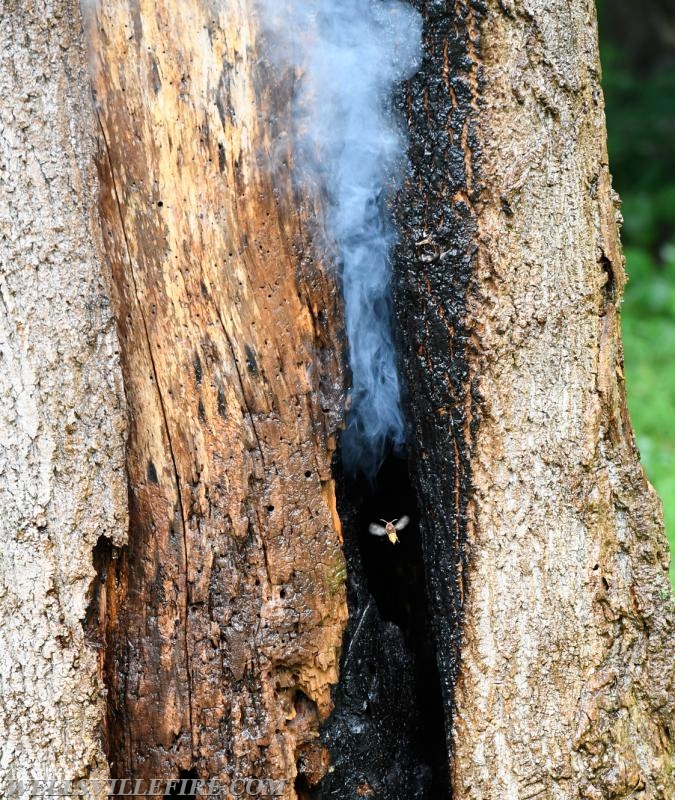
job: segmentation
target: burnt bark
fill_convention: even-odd
[[[412,141],[410,180],[399,205],[404,244],[399,248],[397,296],[403,331],[403,359],[410,391],[412,469],[419,491],[427,582],[444,687],[454,797],[630,797],[636,791],[666,799],[673,791],[672,733],[675,632],[667,569],[669,561],[659,502],[641,470],[625,403],[619,311],[625,277],[618,233],[619,213],[608,170],[594,3],[495,2],[453,4],[452,22],[438,4],[426,4],[427,56],[436,69],[413,80],[407,98]],[[439,25],[448,32],[439,42],[433,36]]]
[[[477,201],[480,193],[479,161],[480,153],[478,105],[482,75],[479,57],[480,29],[486,10],[483,2],[456,3],[453,13],[436,3],[418,3],[424,17],[424,59],[420,71],[410,83],[404,100],[410,138],[408,175],[397,204],[402,239],[396,254],[394,282],[401,341],[401,360],[408,389],[407,410],[411,425],[409,450],[412,474],[422,510],[421,527],[428,597],[440,667],[446,728],[449,737],[453,722],[454,689],[459,667],[462,615],[469,550],[467,530],[471,480],[471,447],[480,412],[477,376],[470,365],[471,325],[468,309],[478,251]]]
[[[426,594],[422,545],[419,533],[420,518],[406,460],[391,455],[381,467],[374,487],[345,477],[337,463],[338,509],[343,525],[348,576],[349,623],[345,632],[339,683],[332,694],[336,706],[321,732],[330,753],[331,770],[312,794],[316,798],[365,796],[422,798],[448,796],[449,786],[441,688],[435,646]],[[406,514],[412,521],[394,548],[366,533],[370,521],[388,516],[400,517]]]
[[[100,555],[101,585],[97,598],[99,635],[105,643],[105,677],[109,695],[105,737],[113,777],[256,776],[288,779],[291,787],[300,763],[313,775],[325,771],[325,759],[315,731],[329,713],[346,610],[344,594],[345,573],[330,465],[343,399],[338,295],[334,273],[321,267],[319,246],[311,247],[307,229],[316,208],[293,190],[288,164],[291,153],[278,142],[291,123],[288,82],[278,80],[259,58],[250,5],[233,3],[219,10],[207,3],[168,2],[141,8],[135,3],[101,3],[89,23],[94,93],[100,128],[101,213],[130,414],[128,457],[130,523],[128,547]],[[279,160],[275,174],[268,168],[272,148]]]

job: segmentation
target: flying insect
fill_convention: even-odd
[[[396,533],[403,529],[409,524],[410,519],[407,515],[403,517],[389,521],[383,519],[379,520],[385,524],[383,526],[377,523],[371,523],[368,530],[372,535],[379,536],[387,536],[392,545],[400,542]]]

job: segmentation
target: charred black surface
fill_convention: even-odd
[[[193,769],[189,770],[181,770],[175,783],[168,791],[167,796],[174,796],[183,798],[186,800],[195,800],[195,793],[193,789],[196,782],[199,778],[197,771]]]
[[[480,90],[479,29],[485,10],[481,1],[451,3],[426,0],[413,0],[424,17],[424,56],[421,68],[400,99],[409,127],[409,166],[405,184],[397,199],[397,218],[401,236],[395,257],[393,287],[400,338],[400,358],[407,389],[405,410],[411,425],[409,440],[410,471],[420,502],[420,529],[430,609],[442,686],[446,731],[451,732],[454,690],[460,654],[462,609],[467,560],[467,510],[471,487],[470,449],[477,418],[478,395],[469,366],[470,332],[467,326],[467,303],[470,296],[477,237],[475,205],[479,195],[478,174],[479,146],[476,127],[478,96]]]
[[[338,508],[343,524],[348,572],[350,622],[346,632],[340,682],[334,693],[336,709],[323,730],[333,769],[313,792],[313,798],[434,798],[450,796],[449,777],[454,691],[459,666],[462,614],[468,558],[467,518],[471,487],[470,456],[480,400],[470,365],[472,354],[467,318],[477,246],[476,204],[479,198],[479,146],[476,126],[480,87],[479,30],[485,7],[479,0],[449,4],[444,0],[412,0],[424,17],[424,55],[421,69],[398,98],[409,127],[409,162],[406,180],[395,205],[400,239],[395,255],[392,281],[399,342],[401,371],[406,385],[405,411],[410,423],[407,463],[390,456],[383,467],[374,490],[347,480],[337,470]],[[412,519],[398,546],[366,533],[369,522],[408,514]]]
[[[406,462],[391,455],[380,469],[375,485],[349,480],[338,474],[338,508],[343,524],[348,573],[348,597],[350,621],[345,637],[340,682],[334,693],[335,709],[321,735],[330,751],[332,770],[310,796],[317,798],[351,798],[368,795],[383,800],[403,798],[434,798],[448,796],[448,775],[440,688],[424,584],[424,575],[415,495],[409,480]],[[386,537],[375,537],[368,533],[369,522],[410,515],[411,523],[399,533],[399,544],[391,544]]]

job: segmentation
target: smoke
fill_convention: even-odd
[[[348,471],[374,475],[390,447],[399,449],[405,442],[405,421],[401,407],[401,394],[392,330],[392,306],[390,290],[390,254],[396,235],[387,200],[396,189],[405,164],[406,143],[390,99],[396,84],[412,75],[418,66],[421,49],[421,17],[407,3],[391,0],[259,0],[262,24],[271,61],[296,69],[300,77],[295,99],[296,152],[296,178],[306,185],[320,189],[329,202],[326,226],[339,251],[352,382],[351,405],[342,444],[343,461]]]

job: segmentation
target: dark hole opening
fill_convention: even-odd
[[[90,646],[96,649],[103,649],[105,645],[106,599],[105,587],[109,572],[119,577],[119,572],[124,568],[127,552],[127,547],[117,548],[110,539],[103,535],[98,538],[93,551],[93,564],[96,572],[96,576],[89,588],[87,606],[84,619],[82,623],[86,638]]]
[[[413,657],[415,698],[420,721],[415,740],[411,744],[417,752],[418,758],[430,768],[432,779],[427,798],[449,797],[449,778],[443,702],[425,583],[424,557],[419,525],[420,518],[416,493],[410,481],[407,460],[391,454],[383,463],[372,486],[358,481],[346,481],[345,489],[355,507],[355,527],[362,564],[369,592],[376,604],[382,619],[393,623],[401,630],[407,649]],[[403,516],[410,516],[410,523],[397,533],[399,542],[393,545],[386,536],[376,536],[368,532],[369,525],[374,522],[380,525]]]
[[[298,800],[309,800],[312,796],[312,789],[306,776],[302,770],[303,766],[301,762],[298,766],[298,774],[294,782],[294,787]]]
[[[186,800],[196,800],[196,795],[193,789],[193,781],[197,781],[199,777],[195,768],[188,770],[180,770],[178,778],[178,782],[172,786],[170,790],[166,794],[166,796],[180,797]]]

